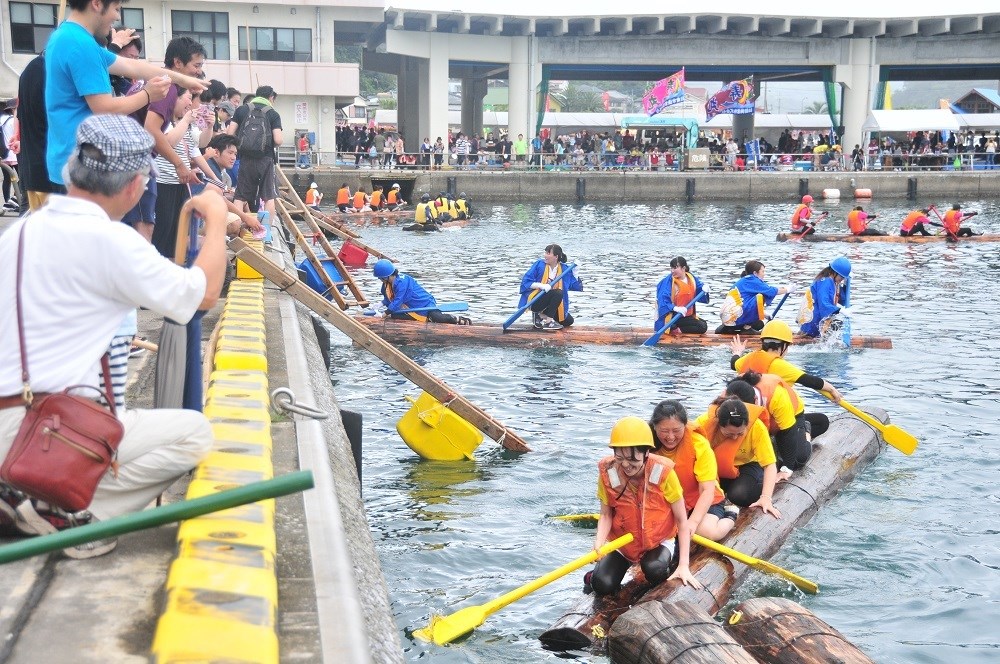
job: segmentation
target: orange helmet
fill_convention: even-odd
[[[801,201],[803,204],[807,204],[812,203],[814,199],[811,195],[806,194],[802,197]]]

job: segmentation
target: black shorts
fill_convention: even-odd
[[[243,157],[241,163],[234,199],[250,203],[261,199],[265,201],[277,198],[274,173],[275,165],[274,160],[268,157],[261,158]]]

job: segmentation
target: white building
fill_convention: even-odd
[[[133,0],[122,6],[122,25],[135,29],[143,36],[143,57],[162,66],[166,44],[175,36],[190,36],[204,45],[209,55],[204,70],[208,78],[217,79],[247,95],[261,85],[271,85],[278,94],[276,108],[281,115],[286,137],[294,130],[314,131],[320,149],[333,150],[337,108],[352,103],[361,90],[358,64],[335,62],[334,47],[338,44],[355,44],[364,41],[370,31],[384,20],[383,0],[257,0],[253,2],[182,0],[171,3]],[[58,2],[32,2],[21,0],[0,0],[0,98],[16,97],[19,73],[44,47],[57,22]]]

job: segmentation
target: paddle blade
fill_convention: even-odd
[[[886,426],[882,433],[883,437],[887,443],[905,454],[910,455],[914,452],[917,447],[918,443],[917,439],[906,431],[897,426],[891,424]]]
[[[598,513],[588,513],[586,514],[579,514],[557,515],[552,517],[553,519],[567,521],[598,521],[600,516]]]
[[[820,591],[818,584],[795,574],[791,572],[766,561],[756,559],[756,564],[750,566],[760,571],[781,577],[789,581],[801,590],[809,594],[816,594]]]
[[[468,607],[448,616],[433,616],[428,627],[417,630],[413,634],[418,638],[440,645],[444,645],[457,639],[481,626],[487,617],[487,612],[482,605]]]

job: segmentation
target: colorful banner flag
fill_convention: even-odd
[[[726,113],[737,115],[754,113],[756,96],[753,83],[753,76],[743,79],[730,82],[706,102],[706,122],[710,120],[717,115]]]
[[[643,98],[643,108],[648,116],[653,116],[661,112],[668,107],[681,102],[685,100],[685,71],[682,67],[680,71],[655,83],[652,88]]]

